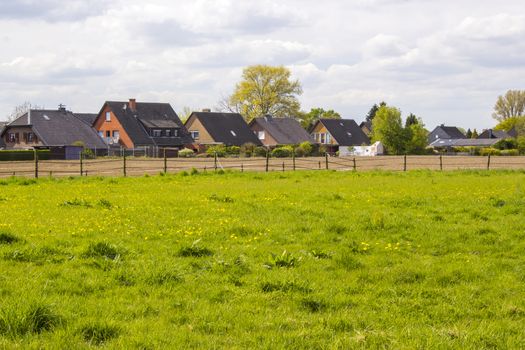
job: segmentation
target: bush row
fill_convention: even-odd
[[[266,147],[258,146],[252,143],[246,143],[239,147],[237,146],[225,146],[223,145],[211,146],[207,148],[205,153],[199,154],[190,149],[184,149],[179,152],[179,157],[189,158],[190,157],[214,157],[215,153],[219,157],[266,157],[268,150]],[[290,145],[277,147],[270,150],[270,156],[279,158],[297,156],[297,157],[312,156],[324,154],[324,150],[322,146],[320,147],[309,142],[304,142],[295,146]]]

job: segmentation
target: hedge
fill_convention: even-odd
[[[0,161],[27,161],[34,160],[35,151],[31,150],[2,150],[0,153]],[[39,160],[49,160],[51,155],[49,150],[37,150]]]

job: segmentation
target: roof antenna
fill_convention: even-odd
[[[27,124],[30,125],[31,123],[31,104],[29,104],[28,115],[28,120]]]

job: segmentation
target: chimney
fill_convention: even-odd
[[[443,128],[445,125],[443,124],[439,125]]]
[[[201,110],[203,111],[201,112],[210,113],[211,111],[211,109],[207,108],[205,108]]]
[[[66,106],[62,104],[59,104],[58,109],[60,111],[61,111],[65,112],[66,110]]]
[[[129,107],[131,111],[136,111],[136,99],[131,99],[130,97],[129,102]]]
[[[268,114],[264,116],[264,118],[267,122],[271,122],[273,118],[272,115]]]
[[[488,138],[491,139],[493,138],[493,131],[492,129],[488,129]]]

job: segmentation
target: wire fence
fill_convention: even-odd
[[[44,160],[0,162],[0,177],[20,176],[37,178],[47,176],[53,177],[68,176],[134,176],[151,175],[161,173],[175,173],[195,170],[205,172],[209,171],[232,170],[243,172],[248,171],[261,172],[315,170],[360,171],[386,170],[384,171],[403,171],[427,169],[431,170],[444,171],[467,169],[485,170],[504,169],[525,169],[525,156],[494,157],[488,156],[389,156],[367,157],[332,157],[327,155],[323,157],[302,157],[280,158],[259,157],[249,158],[221,158],[217,157],[203,158],[152,158],[130,157],[125,155],[119,158],[107,158],[68,160]]]

